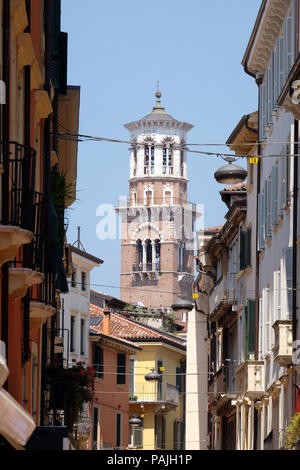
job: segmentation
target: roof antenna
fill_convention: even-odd
[[[78,226],[77,229],[78,227],[78,235],[77,239],[73,245],[72,245],[73,247],[76,243],[77,244],[77,248],[80,249],[82,249],[82,251],[85,251],[84,247],[80,240],[80,228],[82,227]]]

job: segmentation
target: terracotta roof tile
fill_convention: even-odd
[[[136,341],[151,340],[157,341],[161,340],[176,343],[181,346],[183,346],[183,340],[170,333],[165,333],[150,327],[148,327],[129,319],[117,313],[111,312],[110,315],[110,331],[112,336],[128,340]],[[92,304],[90,304],[90,317],[98,316],[104,317],[103,309]],[[101,322],[96,326],[90,326],[91,331],[99,334],[103,333],[103,322]]]
[[[245,183],[241,183],[228,187],[224,188],[224,191],[243,191],[247,190],[247,183],[243,182]]]

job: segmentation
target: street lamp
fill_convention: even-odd
[[[187,313],[193,309],[194,307],[194,303],[189,300],[183,299],[177,299],[171,306],[172,310],[173,310],[179,313],[180,314]]]
[[[142,421],[139,416],[138,414],[134,414],[130,420],[129,419],[129,424],[134,427],[140,426],[142,425]]]
[[[214,174],[214,176],[217,182],[223,184],[235,184],[243,182],[247,176],[247,171],[243,168],[237,165],[232,163],[238,159],[231,157],[227,157],[225,158],[221,157],[228,162],[228,163],[217,170]]]
[[[155,382],[155,381],[159,382],[161,379],[161,374],[160,374],[157,372],[155,372],[155,369],[150,369],[153,371],[145,375],[145,379],[146,381],[150,381]]]

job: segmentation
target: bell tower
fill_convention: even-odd
[[[187,171],[185,146],[187,133],[193,126],[175,119],[167,113],[161,103],[161,92],[157,90],[155,104],[151,113],[139,120],[128,123],[124,126],[131,133],[130,161],[129,196],[127,200],[120,200],[118,211],[122,219],[121,268],[121,299],[129,303],[140,302],[147,307],[168,308],[180,297],[190,299],[192,294],[192,284],[194,277],[193,267],[194,263],[193,236],[195,216],[195,206],[187,201]]]

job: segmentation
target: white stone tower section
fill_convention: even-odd
[[[129,193],[129,197],[126,201],[120,200],[118,211],[122,218],[121,275],[121,299],[129,303],[140,302],[147,307],[170,308],[173,302],[179,298],[191,298],[192,292],[194,253],[193,238],[195,214],[195,206],[187,201],[187,171],[185,146],[187,133],[193,126],[185,122],[178,121],[167,113],[161,103],[161,93],[157,90],[156,95],[157,101],[151,113],[139,120],[124,125],[131,135]]]

